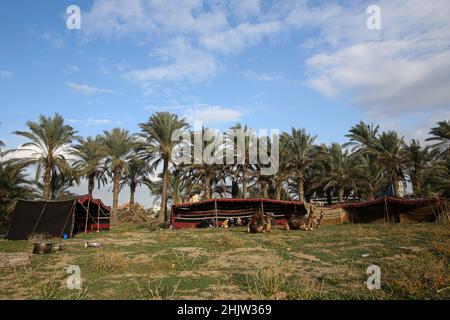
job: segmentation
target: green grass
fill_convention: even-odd
[[[66,246],[63,251],[49,255],[30,255],[30,266],[0,269],[0,299],[351,299],[450,299],[450,235],[448,226],[439,224],[392,225],[380,224],[345,225],[327,226],[311,232],[288,231],[275,228],[270,234],[246,234],[242,228],[223,230],[209,229],[152,231],[144,225],[122,225],[108,232],[83,235],[63,242]],[[69,265],[77,265],[81,268],[82,290],[68,290],[65,285],[68,276],[63,269]],[[366,268],[373,264],[380,265],[382,290],[369,291],[364,283],[367,279]],[[25,241],[12,241],[0,240],[0,253],[32,252],[32,243]],[[84,241],[98,241],[104,245],[100,248],[84,248]]]

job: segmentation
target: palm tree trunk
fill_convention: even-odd
[[[51,167],[47,165],[45,167],[44,181],[43,190],[43,199],[45,200],[49,200],[50,198],[51,179]]]
[[[168,159],[164,159],[163,170],[163,182],[162,189],[161,206],[161,210],[160,219],[161,223],[168,221],[166,212],[167,210],[167,199],[168,179],[168,169],[169,163]]]
[[[280,200],[281,198],[281,193],[282,189],[281,187],[281,183],[282,182],[278,181],[276,183],[276,200]]]
[[[205,199],[209,200],[210,198],[211,200],[211,177],[209,174],[205,176]]]
[[[135,198],[136,186],[135,184],[131,184],[130,187],[130,203],[129,201],[130,210],[133,212],[135,212]]]
[[[262,183],[261,182],[261,187],[263,195],[264,198],[267,199],[269,198],[268,191],[268,186],[266,182]]]
[[[396,171],[392,176],[392,180],[394,196],[397,197],[399,196],[398,189],[398,177]]]
[[[118,222],[118,206],[119,186],[119,179],[121,171],[121,168],[118,166],[114,168],[113,185],[113,207],[111,215],[111,223],[113,224],[117,224]]]
[[[339,188],[338,195],[338,197],[339,203],[343,203],[344,201],[344,188]]]
[[[298,183],[298,190],[299,200],[300,202],[304,202],[304,176],[302,171],[299,172]]]
[[[94,187],[95,187],[95,183],[94,178],[95,180],[95,173],[93,173],[88,176],[88,193],[92,198]]]
[[[330,205],[332,204],[332,196],[331,189],[328,189],[326,192],[327,204]]]
[[[242,166],[242,180],[243,194],[243,198],[247,198],[248,185],[247,182],[247,166],[248,165],[244,164]]]

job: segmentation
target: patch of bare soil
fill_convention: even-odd
[[[300,252],[290,252],[290,255],[295,257],[298,258],[309,261],[314,262],[320,262],[321,260],[316,257],[312,255],[310,255]]]
[[[206,254],[205,250],[203,248],[195,247],[176,247],[178,248],[173,248],[173,250],[186,254],[190,257],[195,258]]]
[[[279,259],[279,257],[275,255],[273,251],[265,250],[261,248],[240,248],[238,249],[225,251],[210,260],[207,265],[207,268],[218,269],[235,269],[236,267],[243,268],[248,268],[252,269],[257,268],[261,268],[265,267],[276,259]]]
[[[16,253],[0,253],[0,268],[8,268],[21,266],[25,266],[29,264],[30,264],[29,254],[27,253],[20,252]]]

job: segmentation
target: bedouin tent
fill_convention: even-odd
[[[214,221],[214,225],[218,226],[227,219],[249,219],[256,213],[272,213],[276,223],[280,225],[284,224],[290,215],[305,215],[307,211],[303,202],[266,199],[262,199],[258,198],[250,199],[222,198],[224,199],[213,199],[192,203],[179,204],[172,206],[172,224],[173,228],[191,228],[198,227],[200,223],[206,219]]]
[[[12,215],[8,233],[8,240],[25,240],[31,238],[32,236],[40,234],[52,237],[62,237],[66,234],[69,238],[78,233],[86,233],[95,231],[106,230],[110,229],[110,207],[106,206],[101,200],[88,196],[79,196],[71,200],[57,201],[35,201],[19,200]]]
[[[355,223],[386,222],[432,222],[436,220],[437,216],[437,208],[439,204],[439,198],[429,198],[409,199],[390,197],[384,197],[372,201],[338,204],[331,207],[336,208],[341,208],[348,217],[348,221]]]

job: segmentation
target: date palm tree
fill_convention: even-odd
[[[438,123],[437,127],[432,128],[429,134],[433,136],[429,138],[428,137],[427,141],[437,141],[432,146],[432,152],[439,158],[444,160],[450,157],[450,120],[445,120]]]
[[[173,140],[173,135],[177,130],[181,130],[189,126],[185,119],[179,119],[177,115],[166,112],[157,112],[149,118],[148,122],[139,124],[141,131],[140,136],[144,141],[142,145],[142,149],[145,154],[145,161],[152,161],[152,167],[155,171],[160,165],[162,162],[163,168],[162,172],[161,209],[161,222],[167,222],[169,218],[167,211],[167,196],[168,182],[169,166],[172,160],[172,152],[175,146],[179,143],[177,140]]]
[[[50,192],[52,173],[59,171],[66,176],[73,176],[73,171],[66,158],[65,154],[76,133],[71,126],[65,125],[63,117],[59,114],[55,114],[54,117],[46,117],[41,114],[37,122],[27,121],[28,131],[15,131],[14,133],[29,140],[29,142],[23,144],[21,148],[8,151],[7,153],[23,152],[28,154],[25,156],[11,160],[19,167],[28,167],[33,165],[37,165],[36,176],[36,181],[38,181],[41,174],[41,170],[44,169],[43,186],[43,199],[50,199]]]
[[[104,186],[107,182],[102,168],[101,163],[106,154],[104,147],[100,142],[100,137],[93,138],[89,136],[87,139],[79,138],[77,144],[72,147],[71,154],[76,158],[72,165],[78,176],[87,178],[88,182],[88,194],[92,196],[95,185],[96,178],[100,187],[101,182]]]
[[[27,179],[27,175],[24,168],[20,168],[11,164],[5,164],[0,162],[0,223],[14,208],[17,199],[33,199],[37,196],[35,191],[32,186],[33,182]]]
[[[399,197],[398,185],[399,179],[403,174],[405,163],[405,155],[402,148],[404,144],[403,139],[399,137],[395,131],[390,131],[386,132],[382,132],[375,141],[368,146],[367,152],[376,156],[378,160],[384,167],[390,178],[394,193],[394,196]]]
[[[403,148],[405,156],[405,163],[406,171],[410,179],[412,185],[413,191],[416,196],[422,196],[423,194],[422,185],[424,177],[424,172],[426,169],[431,158],[428,147],[422,147],[419,141],[412,139],[411,144],[405,144]]]
[[[351,157],[348,150],[343,149],[341,145],[337,143],[334,143],[326,149],[326,156],[324,160],[327,171],[327,175],[323,176],[324,188],[325,191],[331,188],[334,188],[338,196],[339,203],[343,203],[345,190],[354,189],[354,181],[358,173],[358,169],[355,158]]]
[[[120,189],[119,186],[120,180],[123,173],[128,171],[128,165],[137,146],[136,137],[126,130],[118,128],[115,128],[110,131],[104,131],[103,135],[99,138],[100,143],[103,145],[106,157],[105,158],[104,164],[113,180],[113,206],[111,214],[111,222],[115,224],[118,223],[118,215],[117,211],[118,207],[118,198]]]
[[[346,136],[351,141],[343,145],[344,147],[351,146],[353,154],[358,154],[365,153],[370,145],[371,145],[376,141],[379,129],[378,125],[376,126],[372,124],[368,125],[361,121],[350,129],[348,134]]]
[[[127,185],[130,189],[130,197],[129,204],[131,211],[135,212],[135,195],[137,187],[142,186],[147,177],[152,171],[148,163],[136,156],[131,158],[128,164],[128,170],[124,173],[119,186],[121,191]]]
[[[289,150],[290,150],[288,158],[290,168],[297,180],[298,192],[298,199],[303,202],[305,199],[304,185],[305,181],[305,169],[313,163],[316,158],[316,151],[317,149],[314,143],[316,139],[316,136],[312,136],[306,133],[306,129],[298,129],[292,128],[291,134],[284,133],[287,141]]]
[[[244,198],[248,197],[249,180],[254,166],[250,162],[250,150],[255,148],[255,134],[253,130],[245,125],[238,123],[231,128],[226,134],[226,145],[233,146],[234,150],[229,150],[234,156],[236,165],[232,166],[236,173],[234,183],[238,183],[238,179],[240,179],[242,187],[242,192],[241,196]],[[243,150],[239,149],[243,147]]]
[[[357,187],[359,194],[360,195],[370,201],[375,199],[377,195],[381,193],[384,190],[386,190],[389,184],[389,180],[386,174],[386,171],[379,161],[373,155],[367,154],[362,154],[358,155],[352,154],[351,156],[355,158],[356,162],[360,169],[360,171],[356,179],[355,183]]]

